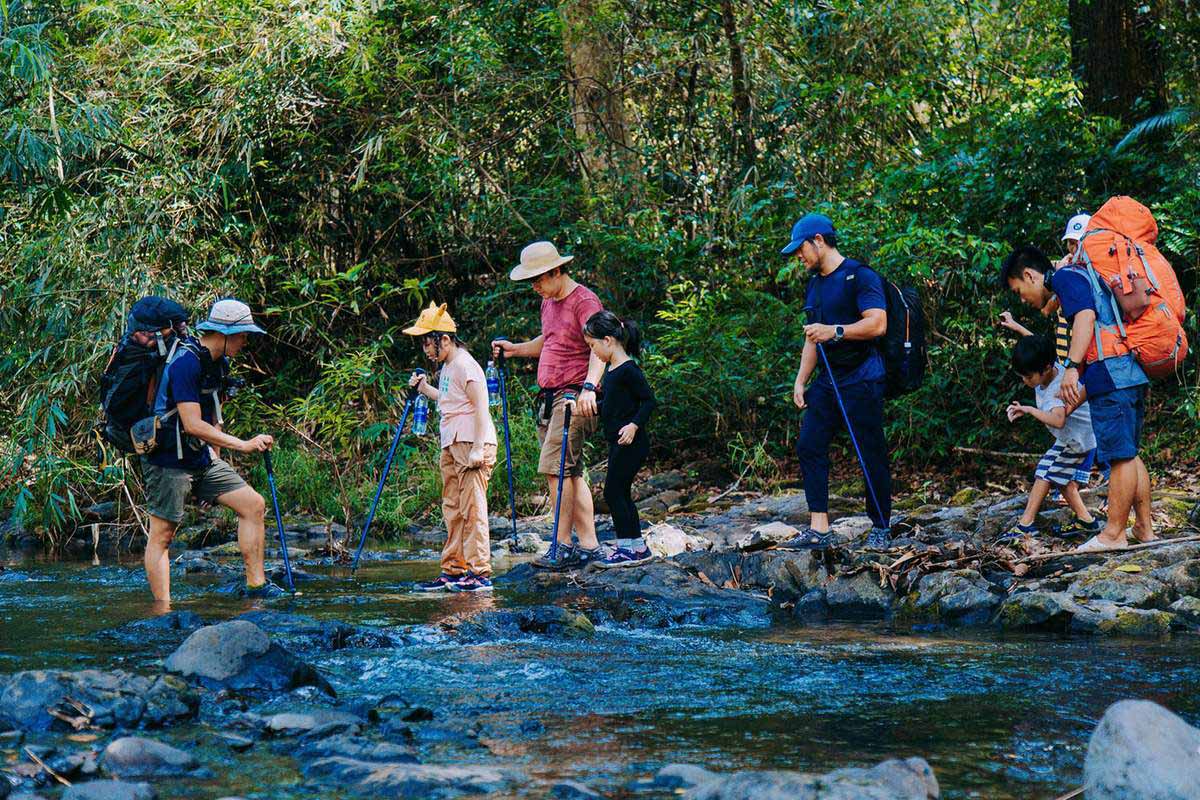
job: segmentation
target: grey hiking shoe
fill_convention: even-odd
[[[890,548],[890,528],[876,528],[871,529],[868,535],[866,543],[866,548],[872,550],[885,550]]]
[[[548,551],[535,559],[531,562],[531,566],[537,569],[545,569],[554,570],[564,568],[560,565],[567,559],[575,548],[570,544],[560,544],[558,547]],[[554,552],[554,558],[551,558],[551,552]]]
[[[268,580],[264,585],[256,587],[245,586],[241,593],[243,597],[255,599],[275,599],[287,596],[287,592],[279,586]]]
[[[777,549],[788,550],[826,550],[831,544],[832,538],[829,532],[821,533],[810,527],[806,527],[798,536],[777,545]]]

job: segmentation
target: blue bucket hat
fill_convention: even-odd
[[[790,255],[800,248],[804,242],[811,239],[817,235],[825,236],[836,233],[832,221],[825,215],[814,213],[809,213],[800,218],[792,228],[791,240],[780,252],[786,255]]]
[[[235,299],[226,299],[218,301],[212,306],[208,318],[195,326],[196,331],[210,331],[230,335],[242,333],[265,333],[265,331],[254,322],[250,308],[244,303]]]

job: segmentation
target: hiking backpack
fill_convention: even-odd
[[[922,385],[927,367],[926,324],[918,293],[911,287],[901,287],[880,274],[864,262],[859,262],[857,269],[867,269],[878,275],[884,291],[887,332],[875,342],[883,362],[885,371],[885,398],[892,399],[908,394]],[[811,297],[816,278],[809,281],[806,297]]]
[[[1148,208],[1127,196],[1115,196],[1108,200],[1091,219],[1080,243],[1078,264],[1089,276],[1096,302],[1110,304],[1115,324],[1103,325],[1097,317],[1094,339],[1086,357],[1087,363],[1131,353],[1150,378],[1161,378],[1177,372],[1189,349],[1183,326],[1186,316],[1185,299],[1176,275],[1170,264],[1155,246],[1158,233],[1157,224]]]
[[[156,392],[165,366],[186,330],[187,311],[173,300],[155,296],[147,296],[137,301],[131,310],[126,331],[114,347],[100,380],[100,399],[101,420],[98,427],[104,439],[124,453],[138,453],[129,432],[134,424],[151,415]],[[160,331],[169,328],[172,332],[164,337]]]
[[[922,386],[927,366],[926,323],[919,296],[913,287],[901,287],[881,275],[886,299],[887,331],[879,341],[879,349],[885,365],[885,398],[896,398],[909,393]]]

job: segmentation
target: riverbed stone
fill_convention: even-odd
[[[373,763],[342,757],[331,757],[317,760],[304,765],[304,774],[310,780],[333,786],[348,794],[374,797],[405,798],[439,800],[467,795],[482,795],[510,789],[518,780],[518,774],[510,770],[471,764],[439,766],[408,763]]]
[[[103,764],[106,771],[117,778],[152,778],[175,777],[193,774],[200,768],[199,762],[190,754],[164,743],[143,737],[121,737],[110,743],[105,749],[103,755]]]
[[[1003,598],[992,590],[990,584],[975,570],[958,570],[927,574],[919,580],[915,594],[906,599],[903,611],[914,620],[956,625],[974,625],[986,623]]]
[[[851,575],[839,575],[826,586],[826,601],[832,617],[847,619],[882,619],[887,615],[894,599],[894,594],[881,586],[874,572],[866,571]]]
[[[1067,590],[1074,598],[1089,598],[1108,601],[1122,605],[1143,608],[1147,607],[1164,608],[1172,601],[1172,593],[1168,585],[1147,574],[1126,572],[1111,568],[1107,565],[1099,565],[1090,568],[1077,576]]]
[[[1200,731],[1159,704],[1142,700],[1122,700],[1108,708],[1090,739],[1084,765],[1084,783],[1087,800],[1200,800]]]
[[[149,783],[134,783],[112,780],[102,780],[82,783],[70,786],[62,793],[61,800],[157,800],[158,794]]]
[[[602,800],[603,795],[580,782],[573,780],[564,780],[554,784],[551,789],[551,796],[560,800]]]
[[[319,620],[308,616],[270,610],[254,610],[242,614],[234,619],[253,623],[273,637],[285,639],[300,652],[315,649],[332,651],[347,648],[384,648],[393,647],[403,643],[402,639],[382,630],[365,626],[359,626],[335,620]]]
[[[934,800],[940,796],[939,786],[931,768],[922,758],[911,758],[904,761],[889,760],[870,768],[844,768],[822,775],[789,771],[748,771],[717,776],[686,791],[684,797],[688,800]]]
[[[690,534],[675,526],[665,523],[660,523],[648,529],[644,535],[644,540],[647,547],[654,555],[663,558],[669,558],[689,551],[706,550],[711,547],[711,543],[704,538]]]
[[[1200,598],[1191,596],[1181,598],[1171,605],[1169,610],[1175,615],[1176,620],[1189,626],[1200,626]]]
[[[52,709],[69,718],[85,717],[84,713],[69,701],[75,701],[91,711],[90,725],[101,728],[154,728],[193,718],[199,709],[199,697],[183,682],[170,676],[150,678],[121,671],[89,670],[70,672],[36,670],[0,677],[0,729],[16,729],[28,731],[69,730],[69,724],[49,713]]]
[[[323,732],[322,738],[336,734],[356,733],[366,723],[363,719],[350,713],[328,709],[310,709],[312,710],[277,713],[267,718],[264,727],[266,733],[276,737],[290,737]]]
[[[295,754],[299,758],[305,760],[314,760],[333,757],[341,757],[362,762],[395,763],[417,763],[416,755],[411,747],[388,741],[376,741],[359,736],[341,734],[319,740],[303,742]]]
[[[671,790],[690,788],[718,778],[717,774],[697,765],[689,764],[669,764],[658,771],[655,775],[653,781],[653,787]]]
[[[532,634],[573,638],[594,636],[595,627],[586,615],[556,606],[544,605],[514,609],[490,610],[476,614],[457,624],[457,632],[463,638],[474,641],[480,641],[522,634]]]
[[[1042,630],[1065,631],[1078,610],[1078,606],[1068,593],[1036,590],[1011,594],[1002,604],[997,613],[996,623],[999,627],[1009,630]]]
[[[1157,568],[1152,571],[1151,576],[1169,586],[1180,596],[1187,596],[1200,597],[1200,559],[1190,559],[1181,562]]]
[[[313,668],[276,643],[258,626],[246,620],[235,620],[198,629],[165,661],[165,668],[210,689],[227,689],[257,691],[289,691],[300,686],[314,686],[330,695],[334,694],[332,687]]]

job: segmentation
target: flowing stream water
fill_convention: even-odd
[[[611,797],[654,797],[626,787],[668,763],[689,762],[717,770],[782,768],[821,772],[895,757],[922,756],[934,767],[946,798],[1053,798],[1078,785],[1089,734],[1107,705],[1124,697],[1156,700],[1195,724],[1200,721],[1200,641],[1192,637],[1160,641],[1014,636],[961,632],[900,635],[883,626],[793,626],[781,623],[757,630],[682,628],[650,631],[601,626],[591,640],[530,636],[464,645],[435,624],[449,616],[538,602],[502,588],[493,595],[420,596],[407,591],[410,582],[436,574],[436,562],[417,559],[369,563],[351,580],[344,571],[328,570],[302,585],[303,595],[269,607],[316,617],[395,629],[413,640],[402,648],[300,653],[326,675],[345,703],[394,691],[435,712],[435,720],[479,732],[476,739],[437,734],[418,741],[423,761],[505,764],[544,782],[574,777]],[[157,670],[162,651],[106,632],[151,612],[139,560],[99,565],[45,561],[16,563],[0,575],[0,673],[36,668]],[[202,720],[153,734],[194,752],[219,778],[158,785],[164,797],[312,797],[287,749],[264,744],[237,754],[214,735],[213,721]],[[217,621],[255,607],[246,601],[214,593],[211,578],[175,578],[176,607]],[[545,797],[547,784],[529,783],[516,797]]]

